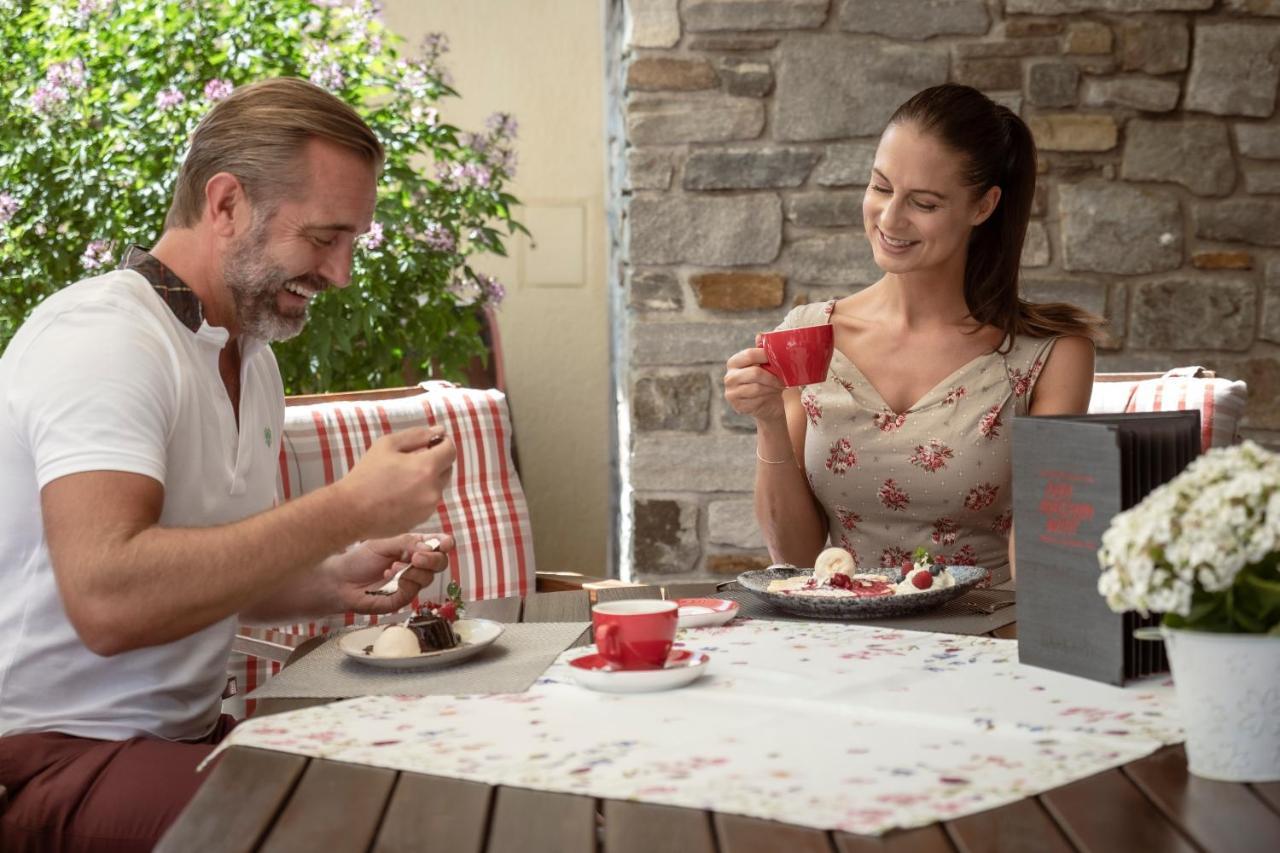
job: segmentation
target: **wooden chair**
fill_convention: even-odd
[[[482,324],[482,335],[488,347],[488,358],[474,358],[467,371],[470,388],[505,390],[505,376],[500,338],[491,310],[486,309]],[[286,408],[346,403],[367,404],[401,400],[424,394],[424,388],[419,385],[362,391],[294,396],[286,399]],[[291,636],[290,643],[277,642],[255,634],[264,633],[245,629],[238,633],[233,642],[233,653],[282,664],[295,649],[296,642]],[[533,578],[534,591],[542,592],[549,591],[580,590],[586,585],[608,585],[608,581],[571,572],[536,572]],[[518,472],[519,462],[514,438],[509,436],[512,467]],[[292,451],[286,432],[286,451]],[[288,471],[289,465],[282,465],[282,471]],[[284,497],[289,498],[287,482]]]

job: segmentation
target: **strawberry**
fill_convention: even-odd
[[[911,560],[904,559],[901,565],[902,572],[904,577],[912,571],[914,566]]]
[[[915,574],[911,577],[912,584],[917,588],[923,590],[929,589],[933,584],[933,576],[927,571],[922,571]]]
[[[450,623],[456,622],[457,616],[457,607],[453,601],[447,601],[441,605],[436,612],[439,617]]]
[[[831,576],[830,583],[833,588],[848,589],[852,589],[852,582],[849,576],[843,573],[836,573]]]

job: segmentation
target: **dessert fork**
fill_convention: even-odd
[[[365,590],[365,595],[382,596],[389,596],[394,594],[398,591],[400,579],[406,571],[412,567],[412,555],[409,561],[403,566],[383,585]],[[439,540],[432,538],[424,543],[429,550],[434,551],[439,547]]]

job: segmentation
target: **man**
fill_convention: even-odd
[[[131,248],[122,269],[71,285],[38,306],[0,358],[0,778],[10,798],[0,815],[0,849],[149,850],[199,786],[195,767],[228,728],[218,709],[236,619],[280,623],[341,611],[386,612],[402,608],[447,562],[451,539],[402,534],[431,516],[451,476],[455,449],[441,429],[408,430],[381,438],[345,478],[272,509],[283,414],[282,383],[268,343],[298,334],[313,297],[349,282],[354,241],[371,226],[383,147],[351,108],[308,82],[279,78],[244,87],[214,107],[193,134],[163,234],[151,252]],[[406,561],[412,564],[390,598],[364,595]]]

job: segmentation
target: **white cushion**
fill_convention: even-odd
[[[1094,413],[1154,412],[1196,409],[1200,411],[1202,450],[1234,444],[1238,439],[1238,427],[1245,410],[1247,399],[1247,385],[1243,381],[1203,376],[1204,370],[1198,367],[1174,368],[1155,378],[1105,381],[1106,374],[1100,374],[1094,383],[1088,411]]]

